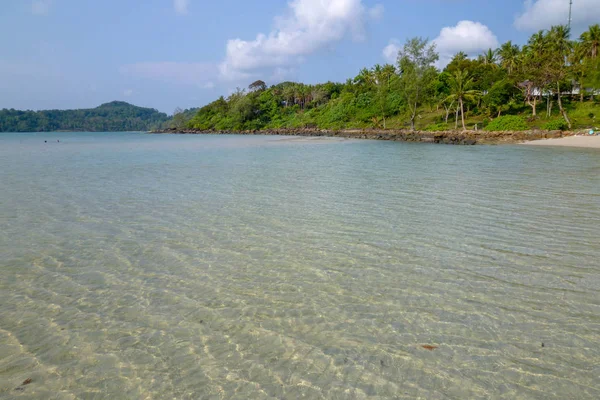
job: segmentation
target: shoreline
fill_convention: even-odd
[[[590,135],[584,136],[574,136],[559,138],[555,138],[540,140],[530,141],[523,143],[524,145],[533,146],[567,147],[585,148],[589,148],[600,149],[600,136]]]
[[[465,145],[517,144],[548,139],[557,139],[581,135],[585,131],[544,131],[540,130],[518,131],[440,131],[436,132],[426,131],[395,130],[361,129],[328,130],[307,128],[287,129],[248,130],[235,132],[214,130],[179,129],[172,128],[164,130],[150,131],[149,134],[216,134],[294,136],[323,137],[376,140],[429,143],[440,144]]]

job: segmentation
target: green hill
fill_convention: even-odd
[[[147,131],[160,126],[170,119],[167,115],[154,109],[135,106],[125,102],[113,101],[92,109],[61,110],[23,111],[11,109],[0,110],[0,132],[26,132],[71,131]]]

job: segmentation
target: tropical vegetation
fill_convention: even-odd
[[[254,81],[247,90],[239,89],[227,97],[222,97],[198,110],[192,118],[181,119],[174,125],[201,130],[249,130],[295,128],[340,129],[356,128],[441,130],[448,129],[524,129],[528,128],[553,129],[568,129],[596,126],[596,115],[600,113],[600,25],[593,25],[576,40],[571,39],[570,30],[565,26],[557,26],[535,33],[523,47],[509,41],[473,59],[461,51],[442,69],[435,68],[439,57],[435,50],[435,45],[422,38],[410,38],[399,52],[396,64],[377,65],[361,70],[357,76],[342,83],[330,82],[312,85],[292,82],[284,82],[268,87],[263,80]],[[540,113],[542,104],[546,109]]]

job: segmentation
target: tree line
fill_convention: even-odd
[[[362,69],[357,76],[342,83],[330,82],[312,85],[292,82],[285,82],[269,87],[261,80],[254,82],[245,90],[239,89],[227,97],[222,97],[202,108],[186,123],[187,127],[202,130],[252,130],[286,128],[311,128],[332,129],[355,128],[402,128],[434,130],[468,128],[475,124],[490,129],[526,129],[530,127],[544,127],[548,129],[566,129],[595,125],[595,114],[599,109],[597,96],[600,92],[600,25],[593,25],[576,40],[571,40],[569,27],[557,26],[533,34],[525,45],[519,46],[510,41],[475,58],[470,58],[463,52],[458,52],[442,70],[435,67],[439,57],[433,44],[422,38],[409,38],[399,52],[396,64],[377,65]],[[539,109],[543,103],[546,109],[542,114]]]
[[[160,127],[170,118],[154,109],[134,106],[128,103],[115,101],[116,102],[107,103],[93,109],[62,110],[26,111],[10,109],[0,110],[0,132],[32,132],[55,131],[97,131],[101,132],[112,131],[145,131]]]

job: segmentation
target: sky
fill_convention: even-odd
[[[568,0],[160,0],[0,0],[0,108],[31,109],[57,109],[90,108],[115,100],[153,108],[171,114],[177,108],[199,107],[260,79],[270,85],[285,81],[312,83],[346,80],[357,75],[361,68],[395,61],[397,53],[407,39],[418,36],[434,41],[440,55],[439,68],[460,50],[474,57],[507,41],[524,44],[533,32],[568,22]],[[575,37],[592,24],[600,22],[600,0],[573,0],[572,28]]]

